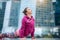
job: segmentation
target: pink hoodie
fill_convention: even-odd
[[[33,17],[32,15],[30,19],[29,17],[25,15],[22,20],[22,25],[20,31],[19,29],[20,38],[27,37],[30,33],[32,37],[34,37],[34,33],[35,29],[34,26],[34,22],[35,22]]]

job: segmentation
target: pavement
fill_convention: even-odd
[[[34,40],[60,40],[60,38],[37,38]],[[2,40],[20,40],[20,38],[5,38]],[[26,40],[31,40],[31,38],[26,38]]]

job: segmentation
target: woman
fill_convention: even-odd
[[[21,39],[21,40],[25,40],[26,37],[31,34],[32,40],[34,40],[34,34],[35,30],[34,23],[35,22],[33,17],[32,14],[32,10],[30,8],[26,7],[23,12],[24,14],[24,16],[22,20],[22,25],[20,30],[19,28],[19,35]]]

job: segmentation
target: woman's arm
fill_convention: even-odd
[[[22,22],[21,29],[19,31],[21,39],[22,38],[24,37],[24,36],[25,24],[26,19],[24,18],[23,17]]]
[[[35,28],[31,34],[31,37],[34,38],[34,36]]]

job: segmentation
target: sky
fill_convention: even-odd
[[[52,0],[52,2],[56,2],[56,0]]]

